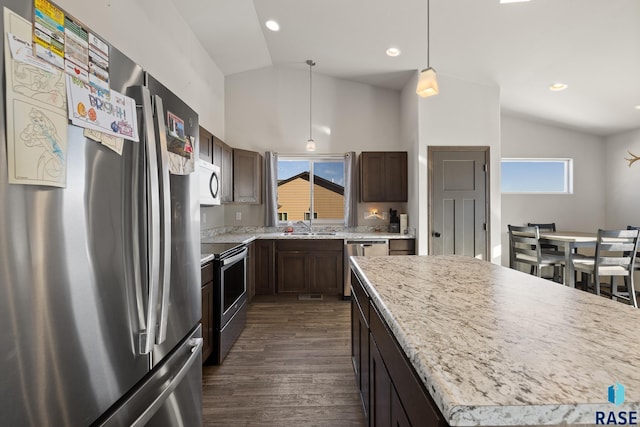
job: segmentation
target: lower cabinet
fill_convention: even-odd
[[[213,302],[213,264],[210,262],[201,267],[201,287],[202,309],[202,317],[201,319],[203,344],[202,353],[202,361],[205,362],[213,352],[214,317]]]
[[[294,240],[281,240],[276,242],[277,288],[277,293],[295,293],[312,292],[338,295],[343,293],[343,241],[338,239],[314,239],[310,240],[296,239]]]
[[[352,356],[357,382],[363,402],[364,410],[369,420],[369,426],[414,426],[421,425],[439,427],[447,427],[448,425],[411,364],[390,331],[375,305],[369,298],[364,287],[357,276],[352,273]],[[368,353],[368,367],[363,361],[363,353]],[[364,377],[364,369],[368,369],[368,376]],[[362,330],[368,323],[366,332]]]
[[[247,300],[249,302],[251,302],[256,293],[256,270],[255,266],[256,258],[256,249],[255,242],[248,243],[248,252],[246,262],[246,278]]]
[[[351,288],[351,312],[352,328],[351,341],[352,339],[351,352],[352,362],[356,378],[356,382],[360,395],[365,415],[367,418],[369,415],[369,373],[370,375],[369,362],[369,326],[363,310],[368,310],[368,305],[363,309],[360,304],[355,290]]]
[[[275,240],[256,240],[254,243],[254,285],[256,295],[271,295],[275,294]]]

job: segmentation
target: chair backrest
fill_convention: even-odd
[[[556,232],[556,226],[555,222],[551,223],[528,223],[527,225],[531,227],[537,226],[539,230],[539,231],[543,232],[547,231],[548,232]]]
[[[598,229],[595,259],[596,272],[599,267],[614,266],[621,266],[630,272],[634,269],[639,240],[638,238],[640,231],[636,229],[618,230],[608,230]]]
[[[556,226],[555,222],[551,222],[553,223],[528,223],[528,226],[532,227],[537,226],[540,232],[555,232],[556,230]],[[556,251],[558,250],[558,246],[557,245],[547,244],[542,244],[541,247],[543,249],[547,249],[547,250],[551,249]]]
[[[528,262],[526,261],[522,261],[523,256],[526,258],[534,257],[529,263],[539,263],[541,259],[541,251],[539,243],[538,245],[539,235],[539,230],[537,226],[518,226],[508,225],[510,248],[510,264],[512,268],[515,262]],[[520,261],[516,259],[520,257]]]

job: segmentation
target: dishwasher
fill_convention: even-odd
[[[352,256],[389,256],[389,246],[388,239],[376,238],[371,239],[345,240],[344,257],[344,278],[343,299],[349,299],[351,294],[351,271],[349,258]]]

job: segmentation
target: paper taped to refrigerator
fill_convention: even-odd
[[[67,130],[68,122],[67,115],[65,79],[63,74],[60,70],[47,71],[28,62],[19,61],[12,58],[11,49],[9,45],[9,33],[21,40],[28,40],[32,30],[31,23],[5,7],[4,12],[4,24],[6,33],[4,34],[5,52],[7,140],[8,181],[12,184],[44,185],[60,187],[66,187]]]
[[[91,129],[117,137],[121,137],[134,141],[139,141],[137,125],[135,101],[131,98],[121,94],[115,90],[103,91],[77,78],[67,75],[68,114],[72,124],[85,128]]]
[[[119,137],[115,137],[92,129],[85,128],[83,132],[83,136],[97,142],[101,143],[112,150],[122,156],[123,147],[124,143],[124,138]]]

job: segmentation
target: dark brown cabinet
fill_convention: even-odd
[[[311,292],[338,295],[342,293],[343,279],[343,241],[330,239],[296,240],[282,240],[277,242],[276,260],[277,264],[277,292],[282,293],[296,293]]]
[[[251,302],[256,293],[255,287],[256,271],[255,263],[256,259],[256,249],[255,242],[252,242],[247,245],[248,248],[248,252],[246,260],[246,280],[247,296],[248,302]]]
[[[213,349],[214,319],[213,318],[214,313],[213,306],[213,280],[214,272],[212,263],[210,262],[201,267],[201,287],[202,309],[202,315],[201,319],[203,344],[202,355],[202,361],[205,362],[212,353]]]
[[[237,203],[245,203],[258,204],[262,203],[262,173],[263,157],[257,152],[239,149],[233,149],[233,201]]]
[[[370,372],[369,367],[369,326],[368,322],[369,308],[368,297],[358,282],[352,279],[351,300],[351,318],[352,322],[351,341],[351,354],[353,367],[356,377],[356,382],[366,418],[369,416],[369,376]]]
[[[389,255],[415,255],[415,239],[389,239]]]
[[[360,155],[360,193],[362,202],[407,202],[408,198],[407,152],[362,152]]]
[[[352,358],[358,356],[354,361],[354,369],[370,426],[400,426],[423,425],[438,427],[448,426],[415,370],[383,319],[374,303],[368,297],[366,290],[359,278],[352,272],[352,303],[356,302],[359,309],[358,316],[352,306]],[[362,354],[368,350],[368,375],[366,382],[362,380],[364,365]],[[362,330],[368,323],[367,335]]]
[[[226,203],[233,201],[233,149],[217,137],[213,136],[213,164],[219,166],[221,171],[221,177],[220,181],[221,189],[221,202]]]
[[[210,163],[213,163],[213,135],[201,126],[199,129],[199,155],[200,159],[204,160]]]
[[[275,240],[254,240],[255,256],[255,266],[254,270],[255,274],[254,282],[256,295],[271,295],[275,294]]]

